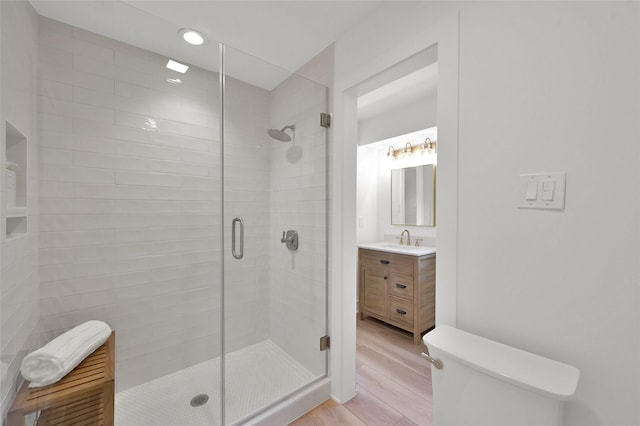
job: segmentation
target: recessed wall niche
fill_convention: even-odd
[[[27,234],[27,138],[15,127],[10,122],[5,121],[5,131],[6,155],[5,160],[6,187],[5,191],[6,197],[5,201],[6,233],[7,240]]]

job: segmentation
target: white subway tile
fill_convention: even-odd
[[[39,74],[42,79],[50,80],[68,84],[73,86],[77,86],[105,93],[114,93],[114,80],[88,73],[75,70],[69,70],[68,68],[46,63],[40,63]]]
[[[49,80],[39,79],[37,87],[37,94],[43,97],[66,101],[72,101],[73,95],[73,88],[71,85],[54,81]]]
[[[77,231],[80,230],[93,230],[106,229],[105,219],[109,215],[97,214],[82,214],[78,213],[71,216],[73,225],[73,230]]]
[[[206,127],[188,124],[150,116],[151,111],[141,111],[147,113],[147,115],[138,113],[139,114],[123,111],[116,111],[116,123],[122,125],[144,129],[152,131],[157,131],[181,136],[185,135],[197,138],[214,140],[219,138],[219,133],[217,128]]]
[[[125,287],[147,283],[151,281],[150,273],[147,271],[134,271],[136,272],[122,273],[112,273],[112,281],[114,288],[118,288]]]
[[[177,188],[156,187],[152,188],[149,188],[150,192],[150,196],[152,199],[163,200],[208,200],[220,199],[219,192],[214,189],[199,189]]]
[[[147,242],[167,240],[176,240],[180,238],[181,233],[180,229],[162,228],[151,228],[149,229],[136,229],[120,230],[116,231],[116,240],[119,242]]]
[[[61,231],[70,230],[74,229],[72,216],[68,215],[52,215],[47,213],[39,214],[39,226],[41,235],[46,232],[51,231]]]
[[[101,153],[114,153],[115,149],[116,141],[112,139],[100,137],[93,137],[85,135],[73,135],[71,139],[72,139],[73,145],[74,150],[81,151],[85,151]]]
[[[40,63],[45,63],[57,66],[66,68],[71,70],[73,66],[73,53],[65,51],[48,46],[40,45],[39,48],[39,59]]]
[[[100,214],[112,211],[113,209],[113,202],[109,200],[98,200],[76,199],[52,198],[40,198],[40,209],[48,214]]]
[[[90,185],[76,184],[75,189],[75,196],[79,198],[100,199],[145,199],[150,198],[148,188],[143,186],[138,187],[136,186],[108,185]]]
[[[51,248],[47,249],[39,249],[39,259],[40,265],[53,265],[71,263],[74,261],[73,250],[69,248]]]
[[[93,262],[80,263],[76,262],[73,266],[73,275],[75,279],[96,276],[104,276],[110,272],[110,264],[103,261]]]
[[[47,28],[41,28],[39,33],[41,45],[48,46],[67,51],[77,55],[83,56],[109,63],[113,63],[114,59],[114,50],[107,48],[75,38],[67,34],[63,34],[57,31],[52,31]]]
[[[72,236],[70,232],[40,232],[39,237],[39,246],[42,248],[65,247],[72,247]]]
[[[208,238],[206,239],[197,239],[177,241],[165,241],[155,242],[150,244],[151,249],[151,253],[157,254],[166,253],[176,253],[193,252],[207,250],[212,250],[218,248],[219,242],[212,238]]]
[[[208,147],[206,140],[184,136],[177,138],[173,135],[166,134],[158,132],[152,132],[125,126],[121,126],[104,123],[99,123],[78,119],[73,119],[73,126],[74,133],[91,136],[99,135],[110,138],[128,141],[193,150],[206,151]]]
[[[45,194],[50,198],[74,198],[74,184],[65,182],[47,181],[43,180],[39,182],[39,191],[41,194]]]
[[[62,116],[43,113],[38,113],[38,120],[37,120],[39,128],[45,131],[71,132],[73,127],[73,119],[70,117],[64,117]]]
[[[115,232],[110,230],[94,230],[90,231],[72,231],[72,240],[73,246],[83,246],[98,245],[111,244],[116,241]]]
[[[73,264],[54,264],[50,265],[41,265],[39,269],[40,279],[41,282],[59,281],[64,280],[68,280],[73,278],[73,271],[74,269]]]
[[[103,61],[79,55],[73,55],[72,62],[72,67],[75,71],[85,73],[91,74],[106,78],[114,81],[116,77],[115,67],[113,63]]]
[[[87,105],[82,105],[72,102],[55,98],[39,96],[38,99],[39,112],[54,115],[62,115],[66,117],[79,118],[87,120],[97,121],[111,123],[115,123],[115,113],[113,109],[106,108]]]
[[[171,160],[172,159],[177,159],[181,157],[181,152],[179,149],[154,145],[145,144],[130,142],[119,142],[116,147],[116,152],[121,155],[146,158]]]
[[[181,214],[177,215],[165,214],[163,215],[150,215],[148,218],[148,223],[154,227],[176,227],[199,226],[219,226],[220,220],[213,215],[205,214],[198,215],[196,214]]]
[[[144,213],[160,215],[171,213],[177,213],[182,211],[182,202],[178,201],[140,200],[116,200],[114,203],[114,213],[119,214],[129,214]]]
[[[71,152],[67,150],[55,149],[40,147],[38,154],[38,159],[41,164],[49,164],[61,166],[68,166],[72,164],[72,157]]]
[[[105,216],[105,227],[110,229],[119,228],[125,229],[132,228],[144,228],[150,226],[154,226],[151,220],[151,215],[121,214]]]
[[[113,288],[112,280],[110,276],[106,275],[102,275],[98,276],[94,276],[83,278],[76,278],[74,281],[75,291],[81,293],[96,291],[105,291],[109,290]]]
[[[99,245],[94,246],[86,246],[73,248],[72,251],[75,262],[81,263],[85,263],[95,261],[102,261],[106,262],[114,258],[112,248],[109,246]]]
[[[69,25],[56,20],[39,15],[38,18],[38,25],[40,29],[48,31],[66,35],[71,36],[73,32],[73,27]]]
[[[67,182],[90,183],[115,183],[115,175],[114,171],[91,168],[68,166],[62,167],[55,165],[41,164],[39,170],[39,175],[41,180]]]
[[[47,298],[51,298],[67,296],[73,294],[74,294],[75,290],[73,280],[65,280],[61,281],[54,281],[45,283],[43,282],[40,283],[40,298],[46,299]]]
[[[164,173],[134,172],[116,171],[116,183],[120,185],[146,185],[151,186],[174,187],[179,187],[181,184],[182,177]]]

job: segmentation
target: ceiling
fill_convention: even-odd
[[[378,0],[340,0],[336,1],[318,0],[259,1],[177,0],[122,0],[118,1],[74,0],[29,0],[40,15],[190,64],[214,71],[219,71],[219,42],[226,44],[225,69],[227,74],[269,91],[369,15],[386,2]],[[414,102],[421,97],[435,96],[437,77],[437,65],[418,70],[402,72],[385,82],[386,86],[373,82],[359,95],[359,117],[364,119],[383,113],[385,109],[394,108]],[[193,28],[204,34],[208,42],[201,46],[189,46],[177,34],[181,28]]]
[[[106,1],[84,0],[80,1],[30,0],[38,14],[120,41],[155,52],[189,64],[212,70],[219,70],[219,54],[218,41],[233,47],[227,49],[227,70],[232,76],[234,66],[239,74],[248,74],[249,70],[259,71],[239,78],[270,90],[288,74],[276,68],[292,71],[297,70],[384,2],[378,1],[264,1],[196,1],[176,0],[170,1],[136,0]],[[208,41],[202,46],[191,46],[182,41],[176,33],[182,28],[193,28],[204,34]],[[269,64],[261,64],[252,57],[259,58]]]
[[[366,120],[379,116],[392,109],[399,108],[416,102],[420,100],[437,98],[437,86],[438,66],[436,62],[432,64],[394,80],[369,92],[362,95],[357,98],[358,111],[358,120]]]

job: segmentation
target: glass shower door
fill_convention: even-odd
[[[224,47],[223,122],[224,271],[223,286],[223,336],[224,414],[225,424],[236,424],[257,414],[318,379],[326,376],[328,353],[319,350],[319,340],[327,332],[327,130],[320,126],[320,114],[327,109],[327,90],[324,86],[278,68],[229,47]]]

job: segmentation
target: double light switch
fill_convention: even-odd
[[[523,208],[546,209],[563,209],[564,207],[566,173],[563,172],[559,173],[550,173],[530,174],[520,175],[521,182],[520,199],[518,207]]]

